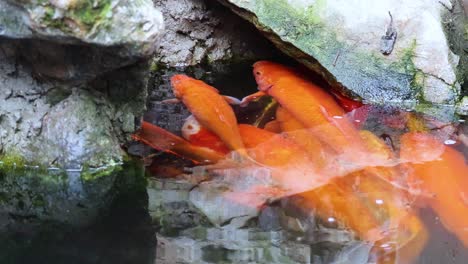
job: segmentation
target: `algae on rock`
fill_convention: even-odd
[[[295,1],[277,0],[219,0],[245,19],[249,20],[284,52],[320,74],[336,88],[343,89],[350,95],[356,95],[369,102],[388,103],[416,102],[421,99],[432,103],[455,104],[460,98],[460,80],[456,76],[463,67],[467,60],[460,60],[460,56],[467,56],[458,50],[452,50],[443,26],[444,18],[455,16],[453,9],[461,4],[457,1],[432,1],[428,0],[416,1],[391,0],[379,1],[357,0],[348,1],[340,0],[299,0]],[[381,40],[390,26],[398,33],[391,55],[381,54]],[[434,89],[439,96],[434,96]],[[410,50],[411,56],[407,57]]]

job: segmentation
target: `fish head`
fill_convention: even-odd
[[[191,96],[198,93],[203,93],[209,91],[212,93],[220,93],[217,89],[203,82],[203,81],[192,78],[183,74],[177,74],[171,77],[171,84],[174,94],[176,98],[181,99],[185,96]]]
[[[186,92],[185,92],[191,84],[194,79],[182,74],[178,74],[171,77],[171,87],[172,85],[173,92],[176,98],[181,99]]]
[[[278,80],[280,76],[277,75],[277,71],[281,72],[281,69],[286,67],[279,64],[269,61],[258,61],[253,66],[253,72],[260,91],[267,92]]]
[[[297,78],[298,72],[292,68],[281,64],[269,61],[257,61],[253,66],[253,72],[260,91],[266,92],[283,78]]]
[[[185,121],[182,127],[181,131],[183,138],[187,139],[185,140],[190,140],[190,137],[197,134],[201,131],[201,126],[200,124],[193,115],[190,115]]]

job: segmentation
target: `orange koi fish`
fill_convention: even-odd
[[[333,179],[330,183],[310,191],[298,194],[301,198],[301,208],[313,211],[324,221],[341,223],[352,230],[363,240],[375,244],[372,251],[378,263],[411,263],[422,251],[428,239],[428,234],[424,225],[414,213],[405,209],[404,200],[400,200],[399,191],[378,178],[361,171],[346,176]],[[387,262],[383,260],[395,260]]]
[[[414,203],[414,198],[406,192],[408,189],[406,179],[394,162],[395,156],[391,148],[382,140],[370,131],[363,130],[359,132],[365,145],[372,155],[380,156],[377,160],[389,160],[387,166],[369,166],[360,172],[359,181],[354,190],[357,195],[364,197],[369,210],[372,211],[381,224],[382,232],[387,234],[385,238],[380,241],[381,245],[373,248],[378,250],[377,254],[383,255],[390,260],[395,259],[399,263],[410,263],[418,257],[426,244],[428,240],[428,233],[424,225],[415,212],[406,206]],[[348,188],[353,185],[349,182],[343,188]],[[349,181],[348,177],[344,177],[342,181]],[[391,245],[391,247],[382,247],[382,245]],[[391,261],[383,263],[396,263]]]
[[[380,238],[378,226],[374,217],[356,196],[351,194],[336,183],[337,179],[335,179],[331,182],[314,190],[298,194],[303,200],[302,208],[313,211],[322,219],[329,222],[338,222],[343,224],[355,232],[362,239],[369,241],[375,241]]]
[[[285,166],[295,163],[302,163],[312,166],[309,162],[305,160],[306,156],[303,150],[291,141],[281,135],[250,125],[244,124],[239,124],[239,130],[245,146],[249,149],[249,153],[257,162],[273,167]]]
[[[404,161],[408,161],[409,183],[422,190],[423,194],[420,198],[425,202],[430,205],[439,216],[445,228],[456,235],[468,249],[468,167],[462,154],[450,147],[446,146],[431,135],[426,133],[420,133],[412,132],[406,134],[401,137],[401,141],[400,158]]]
[[[185,140],[155,125],[144,121],[142,124],[141,129],[131,136],[133,139],[139,141],[156,149],[174,154],[191,160],[197,163],[212,163],[224,159],[224,154],[215,151],[210,149],[193,145]]]
[[[340,93],[335,91],[331,91],[331,92],[334,96],[338,102],[341,107],[347,112],[349,112],[356,109],[362,107],[364,104],[362,102],[355,100],[353,100],[345,96]]]
[[[206,147],[214,150],[220,153],[226,154],[229,153],[229,149],[219,137],[207,129],[201,126],[199,122],[195,118],[192,114],[186,120],[183,125],[181,130],[183,138],[184,138],[194,145],[202,147]]]
[[[398,171],[391,167],[373,167],[371,161],[369,166],[345,176],[332,179],[329,184],[314,190],[299,195],[309,204],[308,208],[313,208],[322,219],[341,222],[354,231],[363,240],[375,243],[373,253],[380,263],[395,263],[386,261],[396,260],[409,263],[418,257],[428,239],[427,230],[416,214],[406,207],[411,200],[404,191],[393,186],[392,181],[399,176]],[[369,131],[363,131],[359,133],[366,145],[373,154],[382,156],[382,159],[393,159],[393,152],[379,139]],[[282,119],[285,113],[277,115],[278,120]]]
[[[309,155],[314,164],[318,168],[324,168],[333,163],[334,158],[331,156],[332,152],[318,140],[316,139],[314,134],[310,133],[295,117],[282,107],[278,107],[276,114],[276,119],[279,123],[282,130],[283,130],[290,140],[294,141],[297,145],[301,146]]]
[[[399,251],[404,249],[407,253],[405,253],[405,263],[409,262],[417,257],[423,249],[427,241],[427,231],[424,225],[419,218],[407,205],[411,203],[411,199],[401,190],[396,188],[377,175],[378,170],[365,170],[337,179],[338,184],[344,191],[357,199],[365,209],[365,211],[370,213],[377,223],[378,233],[366,233],[368,239],[372,239],[379,233],[382,237],[378,240],[368,240],[376,243],[376,250],[381,257],[393,252],[400,253]],[[396,255],[399,259],[403,260],[404,257]],[[353,212],[359,214],[363,212]],[[381,246],[387,244],[384,248]]]
[[[273,120],[265,124],[264,129],[271,132],[276,133],[281,133],[282,131],[280,123],[276,120]]]
[[[253,71],[260,91],[266,93],[274,98],[289,112],[308,129],[312,129],[318,138],[331,146],[340,153],[350,150],[354,152],[356,150],[361,149],[362,143],[358,133],[354,126],[344,117],[345,113],[341,107],[337,104],[333,97],[311,82],[302,77],[291,68],[275,63],[267,61],[261,61],[254,64]]]
[[[236,117],[232,109],[223,97],[219,93],[217,89],[199,80],[194,79],[184,75],[174,75],[171,79],[174,94],[177,99],[181,100],[202,126],[217,135],[231,150],[235,150],[244,156],[246,155],[243,143],[238,130]]]

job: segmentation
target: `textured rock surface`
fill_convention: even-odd
[[[256,31],[254,27],[241,20],[224,7],[212,0],[154,0],[156,7],[160,9],[163,13],[166,27],[165,33],[161,40],[155,59],[158,62],[168,66],[182,66],[193,65],[205,62],[211,62],[221,60],[237,60],[254,59],[271,56],[272,54],[272,46]]]
[[[0,0],[0,37],[15,39],[34,39],[22,44],[23,56],[30,61],[37,73],[42,75],[59,79],[81,81],[92,79],[102,73],[131,64],[142,58],[150,56],[156,50],[156,42],[163,31],[163,19],[161,13],[155,9],[152,2],[148,0],[134,1],[101,0],[95,1],[82,0],[42,1],[30,0],[26,1]]]
[[[13,43],[2,42],[0,52],[1,61],[0,82],[0,151],[8,155],[20,156],[29,162],[36,165],[67,167],[76,168],[84,164],[93,167],[97,167],[119,163],[123,158],[123,153],[119,146],[135,128],[135,117],[141,114],[144,108],[142,100],[138,100],[141,90],[122,90],[135,96],[135,101],[130,100],[124,101],[121,96],[122,89],[109,90],[109,92],[93,89],[91,85],[79,88],[61,83],[49,82],[41,82],[32,78],[30,70],[19,62]],[[98,80],[94,86],[98,88],[104,85]],[[106,84],[113,84],[109,80]]]
[[[292,1],[280,0],[221,0],[221,2],[231,7],[234,11],[254,24],[282,50],[315,71],[322,73],[327,80],[336,86],[343,85],[366,100],[374,102],[394,102],[422,100],[437,103],[455,103],[460,95],[459,81],[464,79],[466,59],[460,60],[460,56],[466,56],[466,52],[458,48],[463,40],[451,38],[452,43],[448,42],[449,35],[461,33],[452,31],[460,29],[459,25],[465,23],[463,14],[458,1],[436,1],[428,0],[412,2],[404,1],[370,1],[364,0],[342,1],[325,1],[303,0]],[[392,51],[388,56],[381,53],[383,37],[389,35],[394,31],[398,34]],[[453,28],[443,27],[448,24]]]
[[[265,186],[266,189],[274,184],[273,180],[268,169],[258,168],[237,168],[215,171],[214,173],[219,175],[215,176],[213,180],[200,183],[196,187],[192,189],[189,196],[191,203],[207,216],[212,224],[219,226],[232,222],[233,219],[242,218],[244,223],[250,219],[258,216],[261,208],[272,196],[270,194],[257,191],[251,189],[252,186]]]
[[[93,221],[99,210],[108,206],[114,195],[112,191],[117,173],[120,171],[125,155],[119,146],[135,128],[135,116],[141,115],[144,105],[140,98],[141,89],[130,90],[118,88],[106,90],[102,88],[112,84],[114,80],[120,82],[119,77],[112,80],[98,80],[84,87],[78,87],[68,84],[39,80],[32,77],[30,68],[23,64],[17,55],[17,42],[1,41],[0,47],[0,218],[6,217],[7,224],[16,219],[23,224],[40,221],[57,221],[61,223],[81,225]],[[124,101],[121,96],[125,92],[135,95],[135,101],[129,100]],[[127,168],[126,174],[131,175],[131,168]],[[128,69],[128,77],[132,75],[132,69]],[[141,85],[145,78],[135,83]]]

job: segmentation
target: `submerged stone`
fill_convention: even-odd
[[[311,0],[219,0],[238,14],[251,22],[269,38],[279,49],[320,74],[330,83],[337,88],[345,87],[348,94],[356,95],[369,102],[380,103],[393,103],[425,101],[433,103],[454,104],[459,100],[461,83],[466,73],[466,53],[458,48],[464,40],[450,38],[460,30],[456,25],[464,23],[464,16],[456,13],[463,12],[458,1],[396,1],[390,0],[380,1],[354,0],[350,1],[330,0],[319,1]],[[455,26],[450,29],[443,27],[447,20]]]

